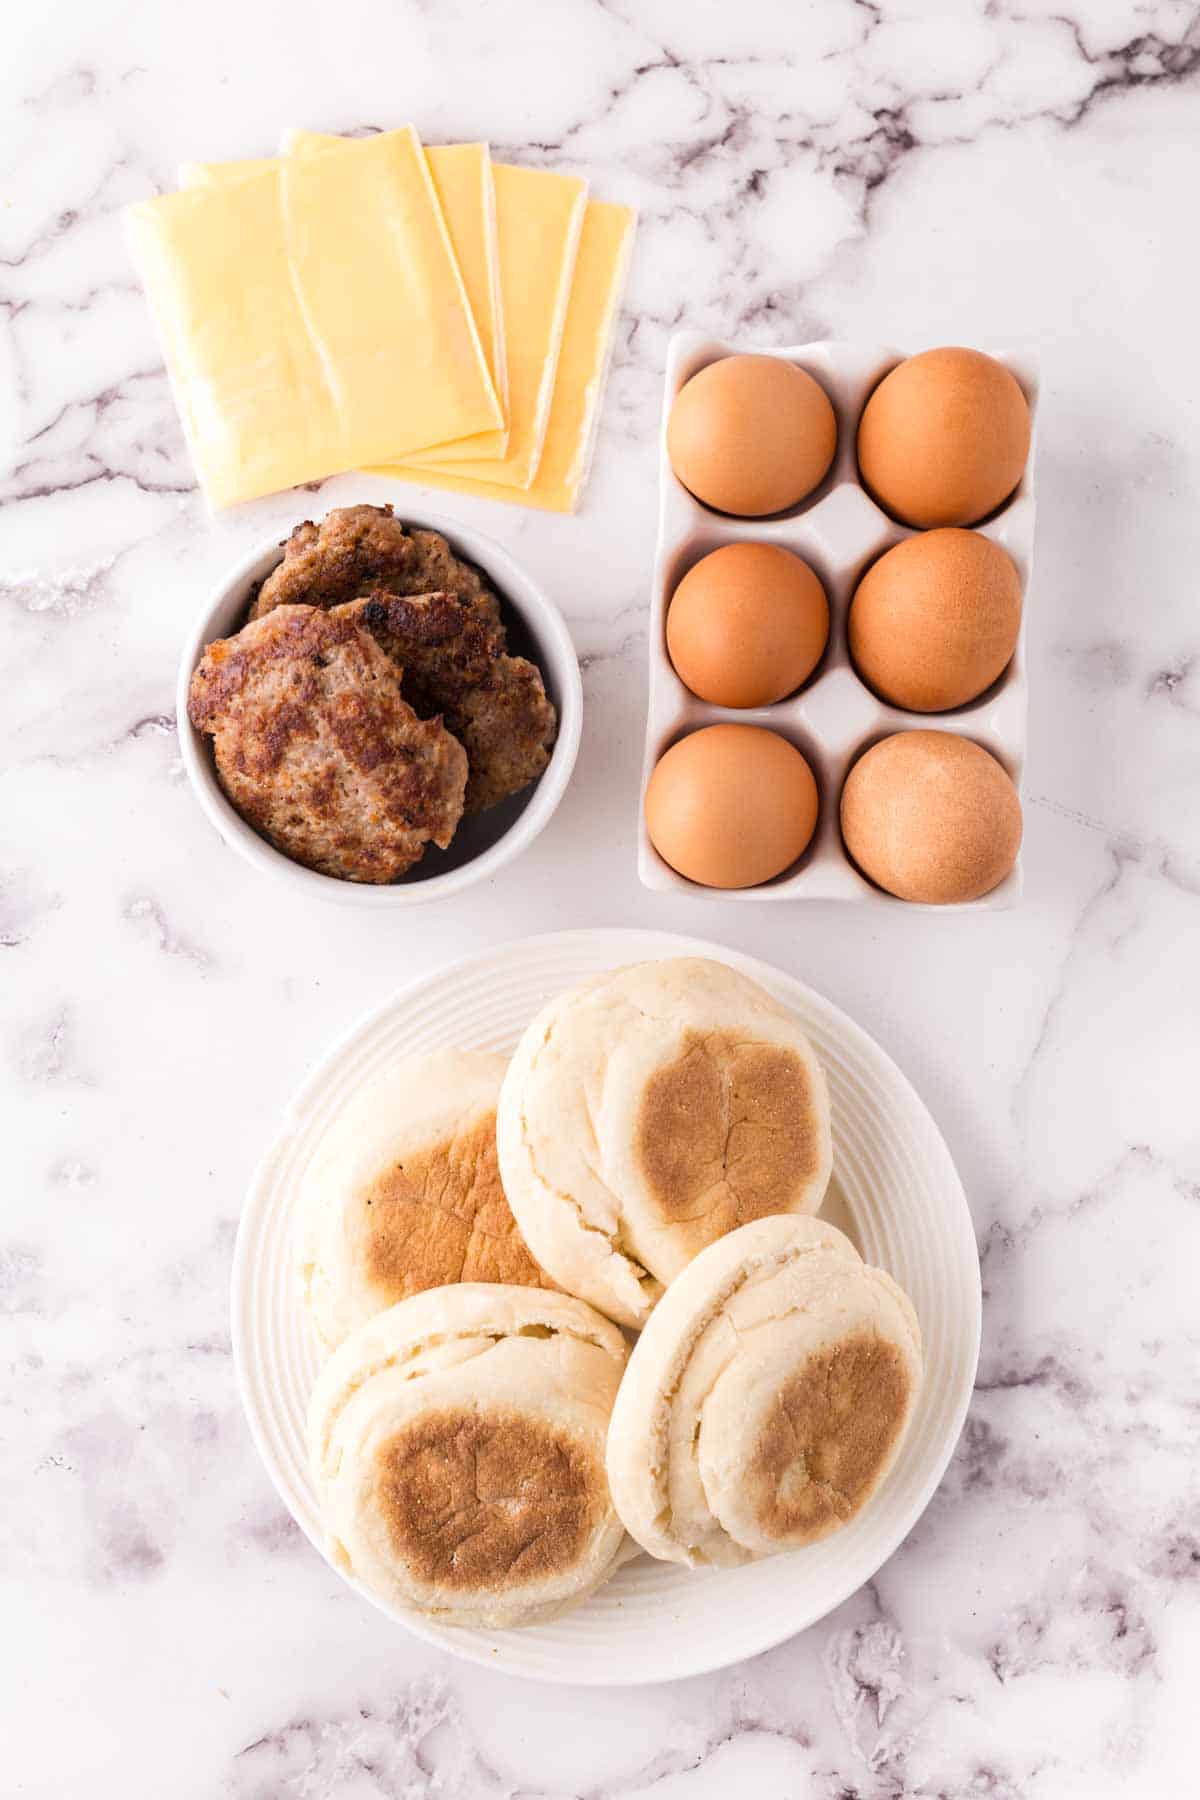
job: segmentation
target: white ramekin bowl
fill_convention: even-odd
[[[558,732],[549,765],[535,783],[491,809],[463,821],[447,851],[430,846],[421,861],[397,883],[382,885],[358,883],[322,874],[288,858],[257,833],[234,809],[218,783],[208,739],[193,727],[187,714],[190,679],[208,644],[239,630],[251,591],[282,559],[282,542],[278,537],[237,562],[207,601],[180,658],[176,701],[178,734],[186,773],[201,807],[224,841],[250,864],[316,898],[363,907],[404,907],[448,897],[495,873],[534,841],[555,811],[569,782],[579,746],[582,717],[582,688],[577,657],[567,628],[557,608],[499,545],[486,536],[447,518],[397,508],[406,525],[442,532],[457,552],[481,569],[498,593],[511,651],[536,661],[558,714]]]

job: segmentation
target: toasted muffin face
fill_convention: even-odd
[[[819,1178],[824,1153],[809,1061],[784,1044],[742,1042],[735,1033],[687,1030],[683,1033],[676,1057],[656,1067],[646,1082],[637,1115],[634,1154],[647,1197],[661,1217],[695,1253],[714,1238],[758,1217],[789,1210],[798,1188]]]
[[[393,881],[419,861],[428,842],[448,846],[462,813],[468,763],[460,743],[435,719],[421,720],[404,698],[395,666],[370,636],[351,620],[308,606],[280,606],[230,639],[210,643],[192,678],[188,710],[193,725],[211,738],[219,783],[240,815],[287,856],[324,874],[374,884]]]
[[[912,1416],[922,1379],[921,1335],[912,1304],[885,1272],[866,1265],[843,1233],[812,1217],[780,1215],[760,1219],[728,1234],[701,1252],[668,1289],[634,1348],[610,1426],[607,1455],[610,1488],[626,1529],[651,1554],[692,1566],[728,1566],[818,1541],[854,1518],[889,1473]]]
[[[467,1280],[538,1286],[551,1286],[523,1243],[500,1182],[495,1145],[494,1107],[398,1156],[356,1191],[347,1214],[347,1229],[358,1237],[357,1253],[363,1277],[382,1308],[423,1289]]]
[[[425,1289],[465,1282],[553,1287],[526,1246],[510,1208],[499,1176],[495,1132],[496,1101],[508,1059],[485,1053],[449,1051],[403,1058],[354,1095],[323,1137],[303,1177],[297,1255],[302,1292],[320,1341],[331,1348],[373,1315]]]
[[[479,812],[526,786],[547,767],[557,728],[557,716],[536,666],[524,659],[506,654],[503,628],[482,603],[445,592],[405,597],[381,592],[354,601],[341,609],[369,632],[403,672],[404,693],[421,717],[438,716],[466,749],[469,770],[464,809],[469,814]]]
[[[751,980],[723,963],[687,958],[642,964],[607,975],[552,1001],[526,1030],[506,1074],[496,1119],[501,1171],[512,1208],[534,1255],[561,1286],[582,1296],[623,1324],[641,1328],[664,1289],[708,1243],[763,1213],[814,1211],[825,1193],[832,1157],[828,1100],[823,1072],[799,1023]]]
[[[475,604],[498,625],[499,613],[497,598],[478,570],[453,552],[444,537],[434,531],[409,529],[394,516],[391,508],[363,504],[334,510],[319,525],[309,520],[296,527],[285,544],[282,562],[262,583],[251,605],[250,618],[258,618],[282,604],[301,604],[330,608],[377,590],[405,596],[445,590]]]
[[[823,1350],[809,1353],[766,1408],[746,1469],[746,1484],[758,1530],[764,1539],[782,1548],[816,1541],[852,1518],[876,1486],[882,1469],[889,1463],[912,1401],[916,1381],[909,1363],[896,1345],[866,1332],[851,1333]]]
[[[419,1415],[382,1443],[375,1454],[375,1503],[384,1519],[392,1552],[424,1586],[453,1593],[517,1594],[524,1583],[534,1587],[563,1578],[578,1562],[605,1509],[607,1485],[602,1462],[593,1446],[520,1411],[479,1413],[448,1408]]]
[[[309,1411],[309,1451],[333,1560],[389,1604],[454,1623],[498,1627],[550,1617],[594,1591],[615,1569],[624,1536],[609,1493],[604,1454],[608,1420],[628,1353],[620,1332],[586,1305],[566,1295],[508,1286],[471,1283],[427,1291],[380,1314],[345,1340],[317,1376]]]

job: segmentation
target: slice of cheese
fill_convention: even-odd
[[[427,147],[426,154],[451,235],[505,422],[499,431],[478,435],[457,445],[422,452],[420,462],[453,459],[459,451],[481,459],[498,460],[507,454],[509,442],[509,396],[493,174],[489,148],[485,143]]]
[[[507,456],[495,465],[463,457],[452,465],[454,475],[527,490],[538,471],[552,401],[558,358],[587,195],[587,184],[580,177],[493,163],[503,311],[508,362],[510,443]],[[393,457],[381,473],[407,475],[411,472]]]
[[[175,398],[199,480],[214,508],[319,478],[343,434],[321,360],[289,279],[278,171],[270,170],[241,182],[234,207],[225,193],[204,190],[168,196],[129,209],[130,242],[158,325]]]
[[[423,147],[505,420],[502,428],[422,452],[418,461],[435,463],[464,457],[495,461],[505,456],[508,448],[508,383],[499,277],[499,263],[492,168],[487,144],[474,143]],[[358,141],[292,128],[284,133],[280,148],[284,155],[306,155]],[[243,165],[224,165],[234,170]]]
[[[502,426],[504,421],[424,153],[415,130],[408,128],[346,143],[316,155],[284,157],[280,178],[291,257],[298,287],[337,381],[360,382],[363,401],[373,391],[380,438],[386,437],[390,415],[394,449],[420,449]],[[414,383],[399,417],[394,395],[379,378],[393,368]],[[449,429],[435,429],[439,418],[452,420]],[[474,406],[470,426],[458,428]],[[487,403],[477,404],[481,386]]]
[[[413,131],[351,144],[321,157],[291,158],[228,183],[161,197],[129,209],[132,243],[162,335],[169,371],[200,479],[212,505],[223,506],[381,459],[501,426],[502,415],[421,146]]]
[[[402,478],[433,487],[554,512],[574,513],[589,469],[619,309],[636,226],[634,210],[615,204],[592,201],[587,206],[565,326],[551,411],[539,470],[530,487],[522,490],[441,471],[395,470]]]

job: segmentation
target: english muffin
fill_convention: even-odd
[[[296,527],[284,545],[283,560],[261,584],[251,603],[250,618],[258,618],[280,605],[298,603],[330,608],[377,590],[405,596],[447,590],[474,604],[499,626],[499,606],[495,594],[476,567],[457,556],[439,533],[421,529],[411,530],[395,517],[391,507],[362,504],[334,510],[319,524],[307,520]]]
[[[848,1239],[833,1227],[809,1217],[772,1217],[750,1223],[703,1250],[665,1293],[635,1346],[613,1413],[608,1442],[608,1473],[614,1501],[630,1536],[656,1557],[693,1566],[737,1564],[825,1538],[860,1512],[894,1463],[912,1415],[922,1377],[921,1333],[910,1300],[884,1271],[866,1266]]]
[[[612,1573],[624,1540],[605,1474],[605,1442],[611,1408],[626,1360],[626,1343],[615,1326],[572,1297],[520,1287],[463,1284],[426,1291],[384,1312],[354,1333],[328,1360],[312,1391],[308,1430],[312,1467],[334,1562],[391,1605],[460,1625],[502,1627],[550,1617],[587,1596]]]
[[[302,1177],[297,1252],[301,1289],[318,1337],[331,1349],[362,1323],[401,1300],[429,1288],[467,1281],[538,1287],[553,1285],[527,1250],[506,1200],[498,1169],[495,1132],[496,1105],[507,1057],[483,1053],[445,1051],[403,1058],[353,1096],[326,1131]]]
[[[526,659],[506,654],[504,629],[482,603],[447,592],[408,596],[378,592],[336,608],[371,633],[402,672],[405,697],[421,717],[440,716],[447,729],[461,742],[467,754],[469,771],[463,807],[467,815],[482,811],[531,783],[548,765],[558,720],[538,669]]]
[[[762,1215],[816,1211],[823,1197],[832,1165],[829,1107],[824,1073],[798,1021],[751,980],[722,962],[670,958],[619,970],[557,997],[534,1019],[518,1045],[502,1087],[496,1125],[501,1176],[523,1236],[538,1262],[568,1292],[576,1293],[624,1325],[642,1327],[663,1290],[701,1249],[727,1232]]]
[[[188,712],[193,725],[212,739],[217,778],[238,813],[287,856],[322,873],[364,883],[390,883],[416,864],[430,841],[445,849],[461,819],[467,774],[467,753],[437,718],[420,719],[404,698],[396,667],[372,637],[349,618],[306,605],[279,606],[229,639],[209,644],[191,679]]]

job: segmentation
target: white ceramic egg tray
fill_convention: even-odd
[[[748,520],[715,512],[701,504],[675,477],[666,452],[666,425],[675,394],[699,369],[725,356],[760,347],[723,343],[691,331],[674,334],[668,351],[660,451],[660,517],[649,626],[649,706],[639,818],[639,875],[647,888],[727,900],[845,900],[897,907],[913,906],[878,889],[859,873],[844,849],[839,828],[840,795],[847,772],[856,758],[879,739],[905,729],[947,730],[974,740],[1000,760],[1020,790],[1025,748],[1027,703],[1025,637],[1034,530],[1034,471],[1039,373],[1035,355],[988,351],[1013,372],[1029,401],[1035,431],[1024,478],[1008,503],[977,529],[1007,550],[1019,571],[1022,589],[1022,621],[1016,652],[1005,673],[979,699],[949,713],[917,715],[883,703],[856,675],[847,648],[847,609],[861,574],[882,552],[916,532],[885,515],[859,481],[855,447],[858,419],[873,387],[910,352],[825,341],[770,352],[808,372],[824,386],[838,415],[838,445],[831,471],[813,494],[787,513]],[[804,855],[772,881],[745,890],[710,889],[683,878],[657,855],[645,830],[644,795],[652,770],[669,745],[698,728],[726,721],[769,727],[797,745],[811,766],[821,798],[817,827]],[[697,699],[678,678],[666,652],[665,621],[670,598],[682,577],[700,558],[724,544],[758,540],[787,547],[807,561],[824,583],[830,606],[830,639],[817,670],[796,694],[770,707],[725,709]],[[1020,859],[1004,882],[980,900],[930,911],[971,911],[1011,907],[1022,893]]]

